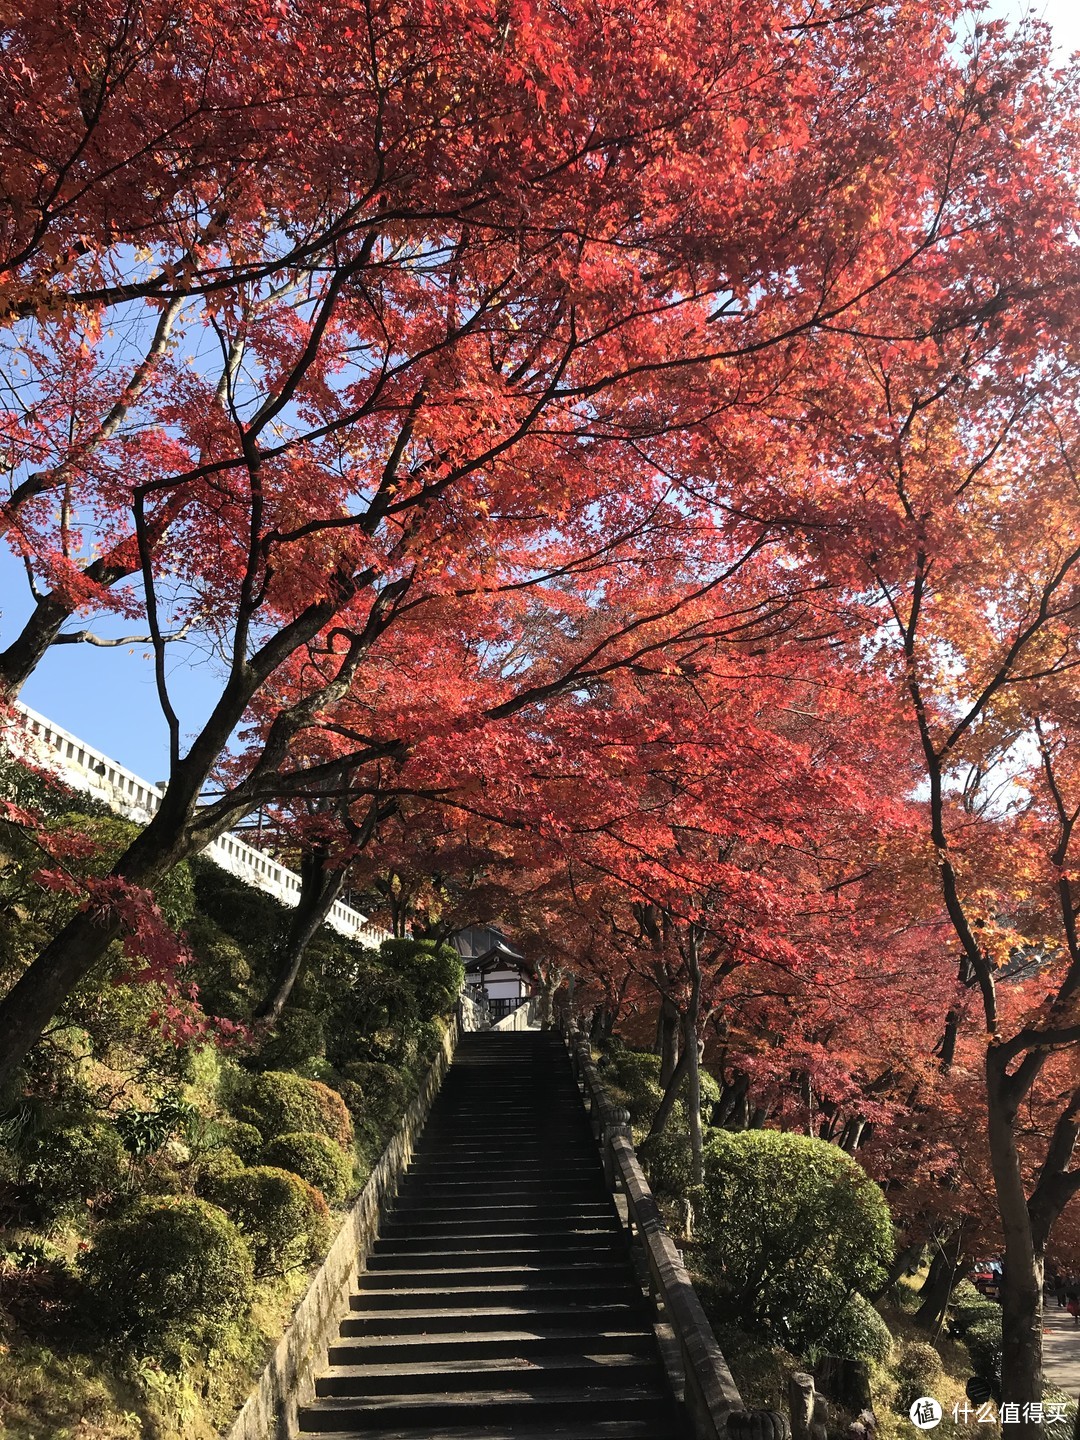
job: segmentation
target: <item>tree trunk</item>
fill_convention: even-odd
[[[297,906],[290,918],[289,930],[280,956],[279,967],[270,991],[255,1012],[254,1020],[273,1024],[277,1022],[299,976],[308,947],[325,921],[343,888],[348,868],[333,865],[324,849],[318,847],[302,852],[300,863],[301,891]]]
[[[683,1030],[682,1045],[687,1058],[687,1088],[686,1103],[691,1154],[691,1183],[695,1186],[703,1184],[703,1139],[702,1135],[700,1070],[701,1048],[698,1032],[702,981],[697,936],[693,932],[686,947],[687,962],[691,977],[691,990],[683,1017]]]
[[[687,1058],[687,1084],[686,1103],[691,1154],[691,1183],[696,1186],[703,1184],[703,1139],[701,1115],[700,1047],[696,1032],[696,1019],[688,1013],[684,1018],[684,1048]]]
[[[960,1260],[949,1254],[946,1247],[954,1243],[951,1238],[935,1248],[927,1277],[920,1291],[920,1304],[915,1316],[915,1323],[932,1334],[936,1331],[945,1312],[955,1286],[962,1276],[964,1267]]]
[[[746,1111],[748,1107],[749,1076],[741,1072],[735,1072],[730,1083],[725,1082],[720,1099],[714,1108],[712,1123],[717,1126],[730,1129],[743,1129],[747,1126],[733,1124],[736,1114],[741,1110]]]
[[[613,1012],[606,1003],[601,1003],[593,1012],[590,1029],[590,1038],[595,1047],[602,1049],[610,1038],[613,1031],[615,1017]]]
[[[679,1031],[680,1027],[680,1017],[678,1009],[671,999],[666,996],[662,999],[659,1021],[659,1039],[661,1060],[660,1081],[661,1085],[667,1087],[675,1071],[680,1059]]]
[[[688,1066],[688,1052],[684,1050],[669,1081],[642,1147],[643,1152],[650,1141],[660,1135],[665,1129]]]
[[[0,698],[10,702],[16,699],[27,681],[43,657],[54,642],[62,627],[72,614],[71,606],[50,595],[45,595],[38,601],[18,636],[0,654]]]
[[[106,912],[90,908],[78,911],[38,955],[0,1002],[0,1091],[11,1082],[24,1059],[74,988],[99,964],[111,943],[123,933],[123,917],[114,908]],[[171,831],[176,818],[159,812],[149,826],[138,835],[111,873],[131,885],[149,890],[191,851],[190,844],[185,848]]]
[[[925,1249],[924,1245],[920,1242],[905,1246],[896,1256],[888,1268],[884,1282],[868,1297],[873,1302],[880,1301],[892,1287],[898,1283],[902,1276],[917,1267]]]
[[[1044,1261],[1041,1245],[1036,1246],[1016,1143],[1015,1128],[1016,1109],[1008,1093],[1008,1074],[992,1048],[987,1053],[988,1138],[997,1199],[1004,1234],[1003,1269],[1000,1297],[1002,1316],[1002,1403],[1018,1404],[1021,1408],[1042,1401],[1042,1293]],[[1041,1440],[1042,1426],[1020,1419],[1010,1440]]]

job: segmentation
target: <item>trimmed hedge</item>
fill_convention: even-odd
[[[257,1275],[280,1274],[317,1257],[328,1236],[328,1210],[323,1196],[298,1175],[278,1167],[260,1166],[243,1169],[223,1177],[214,1185],[214,1198],[236,1223],[251,1245]]]
[[[264,1158],[267,1164],[295,1173],[322,1192],[329,1205],[340,1206],[348,1194],[353,1178],[353,1164],[341,1147],[324,1135],[314,1132],[291,1132],[278,1137],[267,1147]]]
[[[202,1199],[167,1197],[140,1200],[128,1215],[101,1225],[85,1266],[96,1306],[96,1316],[103,1328],[137,1347],[153,1350],[188,1340],[212,1338],[224,1325],[245,1315],[252,1299],[253,1271],[251,1250],[224,1211]]]
[[[774,1131],[714,1132],[705,1149],[699,1224],[703,1263],[725,1299],[733,1322],[798,1352],[822,1348],[824,1335],[836,1326],[838,1313],[845,1313],[867,1355],[883,1343],[876,1322],[860,1304],[852,1308],[847,1297],[878,1285],[894,1245],[891,1215],[883,1193],[850,1156],[821,1139]]]
[[[352,1147],[354,1133],[352,1119],[341,1095],[320,1082],[285,1071],[268,1071],[253,1077],[236,1112],[239,1119],[254,1126],[265,1136],[272,1138],[288,1133],[315,1132],[325,1135],[344,1149]]]

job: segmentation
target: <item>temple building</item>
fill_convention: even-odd
[[[466,994],[478,1003],[486,1002],[492,1022],[496,1022],[514,1010],[534,993],[536,976],[533,963],[510,945],[503,931],[495,926],[471,926],[455,935],[453,942],[464,962]]]

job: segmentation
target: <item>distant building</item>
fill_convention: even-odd
[[[492,1021],[497,1021],[515,1009],[534,993],[536,976],[533,963],[511,946],[504,933],[497,926],[472,926],[458,933],[452,941],[464,961],[466,993],[476,1002],[487,1001]]]

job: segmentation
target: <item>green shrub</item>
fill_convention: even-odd
[[[267,1164],[295,1173],[322,1192],[330,1206],[342,1205],[352,1183],[353,1167],[351,1159],[336,1143],[325,1136],[314,1132],[293,1132],[279,1136],[268,1145],[264,1158]]]
[[[253,1125],[238,1121],[223,1126],[220,1132],[220,1145],[235,1152],[245,1164],[253,1164],[257,1162],[263,1150],[265,1143],[263,1136],[257,1128]]]
[[[245,1167],[244,1159],[232,1149],[222,1147],[209,1151],[200,1157],[196,1165],[194,1187],[197,1194],[214,1202],[224,1180],[242,1171]]]
[[[651,1188],[662,1197],[678,1200],[685,1196],[692,1182],[692,1157],[686,1110],[682,1102],[676,1102],[665,1129],[642,1149],[642,1157],[646,1162]]]
[[[943,1369],[941,1358],[936,1349],[928,1342],[912,1340],[902,1344],[895,1372],[898,1384],[897,1399],[897,1409],[899,1414],[906,1414],[915,1400],[925,1395],[932,1395],[941,1377]]]
[[[298,1073],[307,1078],[318,1081],[340,1092],[341,1077],[340,1073],[334,1065],[324,1057],[320,1055],[313,1055],[294,1067]]]
[[[62,1125],[36,1133],[22,1166],[20,1180],[32,1193],[34,1207],[45,1222],[70,1218],[107,1201],[129,1184],[130,1166],[120,1137],[115,1128],[97,1117],[88,1115],[67,1121]]]
[[[705,1148],[699,1223],[703,1262],[725,1296],[733,1322],[801,1352],[818,1342],[851,1292],[864,1291],[879,1283],[893,1247],[892,1218],[881,1190],[849,1155],[820,1139],[772,1131],[714,1132]]]
[[[451,1010],[463,985],[464,973],[461,957],[454,947],[428,940],[400,939],[383,940],[378,956],[386,968],[405,979],[413,991],[417,1018],[422,1023],[446,1014]]]
[[[253,1078],[247,1088],[243,1103],[237,1109],[238,1119],[253,1125],[270,1138],[287,1133],[314,1131],[326,1135],[346,1150],[352,1145],[353,1127],[349,1111],[339,1093],[324,1085],[289,1072],[268,1071]]]
[[[134,823],[112,815],[94,816],[69,811],[48,827],[67,835],[78,834],[86,837],[95,849],[92,855],[68,863],[71,868],[86,876],[104,876],[139,833],[139,827]],[[181,863],[168,872],[154,887],[154,900],[166,924],[174,929],[183,926],[194,914],[195,894],[191,872],[188,863]]]
[[[252,1253],[234,1225],[218,1207],[196,1198],[169,1198],[142,1199],[127,1216],[101,1225],[85,1267],[96,1304],[96,1316],[103,1328],[137,1347],[151,1349],[217,1334],[225,1324],[245,1315],[252,1299]]]
[[[962,1281],[956,1288],[949,1304],[949,1312],[951,1328],[955,1333],[963,1335],[974,1325],[980,1322],[992,1319],[1000,1315],[999,1306],[993,1301],[984,1296],[969,1281]]]
[[[837,1317],[813,1347],[819,1353],[838,1355],[880,1364],[888,1360],[892,1347],[892,1336],[886,1323],[869,1301],[859,1294],[853,1294],[846,1299]]]
[[[195,1109],[178,1094],[164,1096],[154,1109],[127,1108],[116,1116],[116,1129],[128,1152],[139,1159],[148,1155],[162,1150],[174,1135],[188,1133],[196,1117]]]
[[[356,1089],[350,1091],[350,1109],[385,1124],[394,1123],[406,1109],[409,1098],[407,1085],[399,1071],[387,1064],[370,1061],[352,1061],[344,1066],[341,1073]]]
[[[634,1051],[621,1046],[608,1049],[603,1068],[604,1082],[614,1093],[612,1098],[617,1102],[621,1099],[630,1113],[632,1124],[645,1125],[651,1121],[662,1099],[663,1091],[659,1079],[661,1064],[660,1057],[650,1052]]]
[[[972,1368],[976,1376],[992,1382],[1000,1379],[1002,1358],[1002,1326],[1000,1310],[995,1306],[994,1313],[978,1320],[964,1331],[963,1340],[971,1357]]]
[[[322,1055],[326,1046],[326,1015],[294,1001],[283,1011],[270,1035],[263,1040],[260,1050],[261,1061],[276,1071],[309,1066],[314,1059]]]
[[[257,1274],[278,1274],[308,1261],[318,1254],[326,1238],[326,1204],[311,1185],[290,1171],[270,1166],[245,1168],[221,1178],[214,1187],[215,1200],[235,1221],[252,1246]]]

